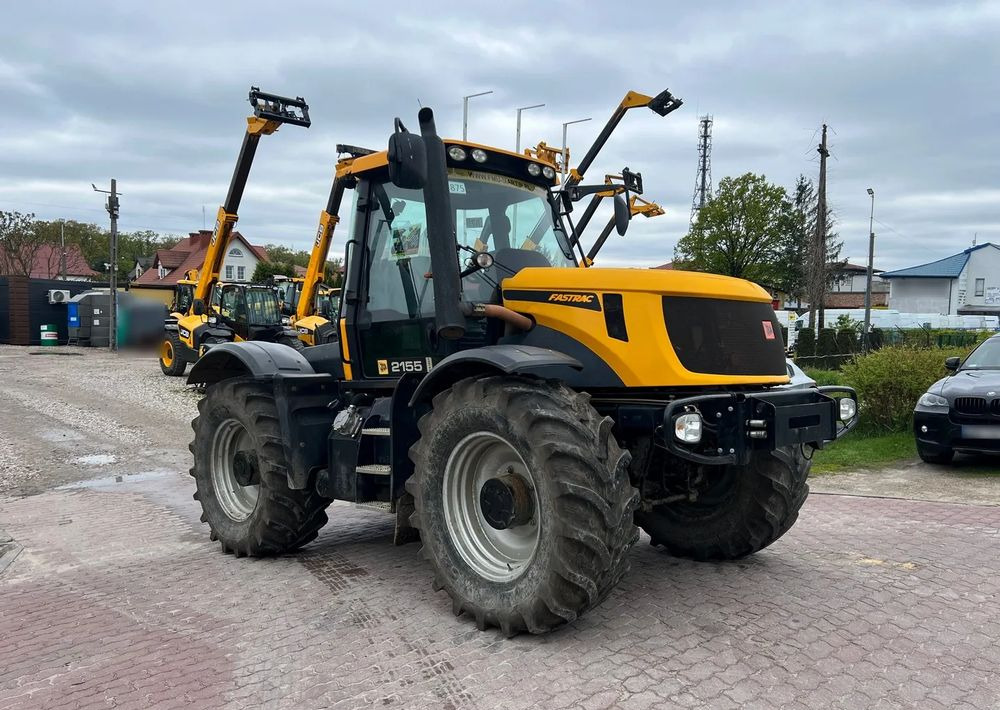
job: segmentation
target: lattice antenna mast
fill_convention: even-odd
[[[712,195],[711,151],[712,143],[712,130],[713,118],[710,114],[699,118],[698,167],[691,209],[690,226],[694,225],[699,211],[703,208]]]

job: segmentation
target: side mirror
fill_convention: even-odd
[[[422,189],[426,183],[427,179],[426,147],[421,136],[407,132],[398,118],[396,122],[397,131],[390,136],[387,149],[388,167],[390,179],[395,186],[405,189]]]
[[[201,299],[195,299],[192,306],[193,314],[197,316],[203,316],[206,312],[205,302]]]
[[[954,357],[950,357],[945,360],[944,365],[946,369],[952,372],[956,371],[959,367],[961,363],[961,358],[956,356]]]
[[[616,230],[619,235],[624,236],[628,228],[631,216],[629,207],[624,198],[617,194],[614,198],[614,217]]]

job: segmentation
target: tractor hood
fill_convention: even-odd
[[[536,326],[524,334],[510,336],[509,341],[552,349],[571,355],[584,365],[584,385],[598,387],[688,387],[786,384],[788,380],[781,328],[767,291],[753,283],[736,278],[692,272],[633,269],[527,267],[501,282],[503,305],[532,318]]]
[[[504,280],[502,286],[504,290],[529,289],[550,289],[628,292],[641,292],[653,294],[765,302],[770,303],[773,299],[765,289],[749,281],[732,277],[697,272],[647,269],[601,268],[578,268],[574,269],[536,268],[529,267]]]

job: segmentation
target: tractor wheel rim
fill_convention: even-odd
[[[236,419],[225,419],[217,428],[212,441],[211,476],[216,498],[226,515],[234,522],[245,521],[255,510],[259,495],[259,485],[241,486],[236,477],[234,469],[234,459],[237,451],[253,449],[252,440],[246,428]]]
[[[536,486],[530,470],[517,450],[504,438],[494,433],[482,431],[468,435],[457,444],[446,462],[442,484],[444,517],[451,541],[460,556],[479,576],[492,581],[503,582],[514,580],[524,573],[536,554],[540,538],[539,506]],[[528,521],[500,530],[491,525],[483,514],[480,499],[482,488],[487,481],[506,476],[518,476],[528,489],[532,514]]]
[[[169,340],[165,340],[161,347],[161,360],[165,366],[170,367],[173,361],[173,349],[172,344]]]

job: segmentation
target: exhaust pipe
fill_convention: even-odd
[[[457,239],[452,216],[444,145],[436,130],[433,111],[425,107],[418,112],[420,132],[426,148],[427,177],[424,192],[430,256],[432,265],[436,328],[439,337],[450,340],[457,340],[465,334],[465,318],[461,309],[461,284],[457,250]]]

